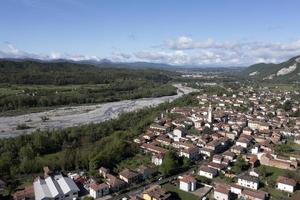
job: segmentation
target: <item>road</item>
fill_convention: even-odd
[[[54,130],[61,129],[69,127],[78,126],[91,123],[97,123],[105,121],[110,119],[117,118],[120,113],[132,111],[151,106],[156,106],[164,102],[172,101],[186,94],[196,91],[198,91],[192,88],[186,87],[180,84],[173,84],[178,90],[177,95],[160,97],[154,98],[144,98],[133,100],[127,100],[115,102],[112,102],[94,105],[67,106],[43,112],[33,113],[23,115],[8,117],[0,117],[0,138],[15,137],[22,134],[29,134],[37,130]],[[31,128],[24,130],[16,130],[17,126],[24,123]],[[50,120],[44,121],[41,118],[46,116]]]

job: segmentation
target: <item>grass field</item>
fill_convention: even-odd
[[[197,200],[200,198],[192,194],[181,190],[177,187],[169,183],[168,183],[162,186],[163,188],[171,193],[172,193],[173,198],[172,199],[174,198],[174,200]]]
[[[298,178],[300,174],[299,170],[295,171],[288,171],[286,170],[273,167],[264,166],[266,170],[266,174],[267,174],[265,178],[261,178],[265,185],[261,189],[271,194],[271,200],[281,200],[296,199],[293,197],[297,196],[300,200],[300,190],[296,190],[296,192],[290,197],[289,198],[288,193],[275,189],[274,186],[279,175],[280,176],[287,176],[285,175],[290,174],[289,176],[295,177],[296,180]],[[259,167],[262,168],[262,166]]]

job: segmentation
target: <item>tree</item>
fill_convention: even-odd
[[[175,152],[171,150],[172,151],[167,152],[167,153],[164,158],[163,162],[159,169],[161,173],[165,176],[169,176],[175,174],[178,168],[178,158]]]
[[[267,171],[266,167],[262,165],[259,169],[259,173],[264,179],[267,175]]]
[[[190,159],[189,160],[186,156],[185,158],[184,156],[183,161],[182,167],[184,168],[188,168],[190,165],[191,164]]]
[[[283,105],[283,109],[286,111],[290,111],[292,108],[292,102],[290,100],[286,100],[288,101],[285,101]]]
[[[249,166],[248,165],[244,159],[240,156],[237,158],[237,160],[234,165],[232,169],[235,174],[239,174],[243,171],[248,169]]]
[[[94,198],[93,197],[89,197],[87,196],[82,199],[84,200],[94,200]]]
[[[205,127],[203,131],[203,134],[212,134],[213,132],[212,128],[210,128],[206,126]]]

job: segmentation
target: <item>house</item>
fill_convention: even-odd
[[[125,169],[119,173],[119,178],[129,184],[136,183],[141,180],[140,174],[137,173],[129,169]]]
[[[293,160],[281,160],[276,158],[272,155],[267,153],[268,154],[262,154],[259,159],[260,163],[263,165],[274,167],[280,168],[283,169],[291,170],[293,171],[297,169],[297,165],[298,165],[297,161]]]
[[[153,168],[148,167],[143,165],[142,165],[138,167],[137,172],[141,175],[142,179],[146,179],[152,176],[156,173],[156,170]]]
[[[111,171],[109,169],[102,167],[100,167],[98,171],[99,171],[99,173],[102,177],[106,178],[106,175]]]
[[[258,166],[259,162],[258,157],[255,155],[249,154],[251,155],[244,156],[245,158],[253,169],[255,167]]]
[[[140,146],[143,150],[144,149],[145,152],[149,152],[155,154],[163,154],[167,153],[168,150],[164,148],[162,148],[153,144],[151,144],[145,143]]]
[[[251,149],[251,154],[258,154],[260,151],[260,145],[259,144],[255,144]]]
[[[13,200],[25,200],[23,199],[29,200],[33,200],[35,199],[35,195],[33,186],[28,186],[24,188],[24,189],[16,191],[16,192],[12,194],[13,198]],[[1,198],[1,194],[0,196]]]
[[[217,185],[214,190],[214,199],[219,200],[229,200],[230,198],[230,190],[228,186],[227,185],[223,185],[219,184],[221,185]]]
[[[296,136],[295,135],[294,141],[296,144],[300,144],[300,135]]]
[[[151,124],[150,127],[151,130],[158,131],[159,132],[166,133],[168,129],[167,127],[159,125],[160,124]]]
[[[152,187],[148,189],[143,192],[143,199],[146,200],[171,200],[171,194],[167,192],[163,189],[162,189],[160,185],[156,185],[152,186]]]
[[[222,154],[225,160],[226,159],[230,161],[232,161],[236,158],[236,154],[235,153],[230,151],[231,150],[228,150]]]
[[[249,175],[253,176],[258,177],[260,176],[258,171],[257,168],[253,168],[249,173]]]
[[[244,137],[240,137],[236,142],[236,143],[237,146],[241,146],[245,148],[247,148],[249,146],[250,142],[250,140]]]
[[[218,171],[216,169],[208,167],[209,166],[202,165],[204,166],[201,166],[199,170],[198,175],[201,176],[211,179],[212,179],[218,175]]]
[[[200,153],[208,157],[211,157],[213,155],[214,151],[214,150],[206,148],[201,148],[200,151]]]
[[[190,191],[192,192],[196,190],[196,179],[193,177],[189,175],[185,175],[187,176],[183,176],[180,180],[179,183],[179,187],[182,191],[183,190],[187,192],[191,192]]]
[[[114,192],[116,192],[120,190],[126,186],[126,183],[113,175],[109,174],[106,175],[106,180],[105,180],[108,185],[109,185],[110,189]]]
[[[94,199],[102,197],[109,194],[109,185],[105,184],[107,183],[96,184],[98,183],[95,183],[91,184],[89,188],[89,192],[90,196],[94,198]]]
[[[231,193],[236,194],[236,196],[240,196],[242,194],[243,188],[242,186],[235,184],[231,184],[230,189]]]
[[[178,127],[173,130],[173,135],[178,138],[184,137],[186,133],[184,128],[180,127]]]
[[[266,192],[257,190],[244,189],[241,194],[240,197],[241,199],[254,200],[266,200],[268,195]]]
[[[235,145],[231,147],[230,150],[232,152],[238,155],[242,154],[242,153],[246,152],[246,149],[244,147]]]
[[[46,200],[50,199],[71,200],[76,199],[78,196],[79,189],[73,180],[69,177],[65,177],[59,174],[60,175],[48,176],[45,178],[37,177],[34,182],[33,185],[34,190],[35,200]]]
[[[212,162],[209,162],[207,166],[209,167],[217,170],[220,171],[226,168],[227,167],[223,164],[220,164]]]
[[[282,176],[279,176],[277,179],[276,189],[277,188],[279,190],[285,191],[286,192],[293,193],[297,184],[297,182],[293,179]]]
[[[152,156],[152,160],[151,158],[152,163],[156,165],[156,166],[160,166],[162,164],[164,156],[164,154],[155,154],[153,155]]]
[[[259,178],[254,176],[249,175],[245,174],[247,175],[243,175],[239,177],[238,178],[238,182],[237,184],[244,187],[252,189],[257,190],[259,186]]]
[[[167,146],[171,145],[172,141],[171,139],[164,135],[161,135],[157,137],[156,140],[157,141],[162,144],[162,145]]]
[[[180,152],[180,156],[183,156],[191,160],[197,160],[199,156],[199,148],[197,147],[193,147],[186,149],[182,149]]]
[[[223,160],[223,156],[221,155],[214,155],[213,158],[212,162],[216,163],[221,164]]]

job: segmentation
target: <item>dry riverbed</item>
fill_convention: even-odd
[[[183,86],[180,84],[174,84],[178,89],[177,95],[171,96],[167,96],[155,98],[145,98],[133,100],[125,100],[123,101],[106,103],[94,105],[70,106],[64,107],[43,112],[33,113],[23,115],[8,117],[0,117],[0,138],[13,137],[23,134],[29,134],[39,129],[42,130],[48,130],[61,129],[69,127],[78,126],[91,123],[97,123],[117,117],[120,113],[133,111],[139,109],[150,106],[155,106],[159,104],[164,102],[171,101],[180,97],[185,94],[196,91],[197,90],[187,87]],[[21,124],[25,124],[30,128],[22,130],[17,130],[17,126]]]

